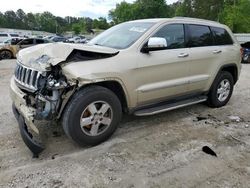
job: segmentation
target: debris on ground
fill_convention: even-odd
[[[201,116],[197,116],[196,119],[196,121],[200,121],[207,120],[209,118]]]
[[[55,156],[59,155],[57,154],[53,154],[51,158],[53,161],[55,158]]]
[[[228,116],[229,119],[233,122],[241,122],[241,118],[238,116]]]
[[[202,146],[202,151],[207,154],[217,157],[217,155],[210,147],[206,146],[204,146],[203,148]]]
[[[236,136],[230,135],[233,139],[241,143],[246,145],[246,143],[238,138],[234,137]]]

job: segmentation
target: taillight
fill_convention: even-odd
[[[243,58],[244,50],[244,48],[242,48],[240,49],[241,57],[242,58]]]

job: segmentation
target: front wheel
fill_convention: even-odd
[[[234,87],[234,81],[232,76],[231,73],[224,71],[222,71],[216,78],[212,86],[208,95],[208,105],[216,108],[221,107],[227,104],[231,97]]]
[[[0,53],[0,59],[11,59],[12,57],[12,53],[10,51],[6,50],[2,50]]]
[[[122,111],[121,104],[117,96],[111,91],[103,87],[97,86],[92,86],[78,91],[67,106],[64,113],[63,118],[63,126],[65,133],[77,143],[80,145],[96,145],[108,139],[113,133],[116,129],[120,121],[122,115]]]

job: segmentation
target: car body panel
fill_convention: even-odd
[[[148,101],[148,102],[156,100],[160,100],[163,98],[169,97],[173,95],[177,95],[186,93],[188,83],[187,79],[188,73],[187,68],[188,62],[190,59],[189,57],[183,58],[177,57],[183,53],[189,53],[189,49],[172,49],[174,50],[169,50],[153,51],[147,54],[139,53],[137,58],[138,64],[138,68],[136,74],[137,85],[138,99],[138,103],[142,104]]]

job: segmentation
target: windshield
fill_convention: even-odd
[[[98,45],[108,47],[119,49],[123,49],[127,48],[133,44],[150,28],[155,24],[151,22],[126,22],[128,23],[123,23],[113,27],[105,31],[90,41],[88,44],[94,45]]]

